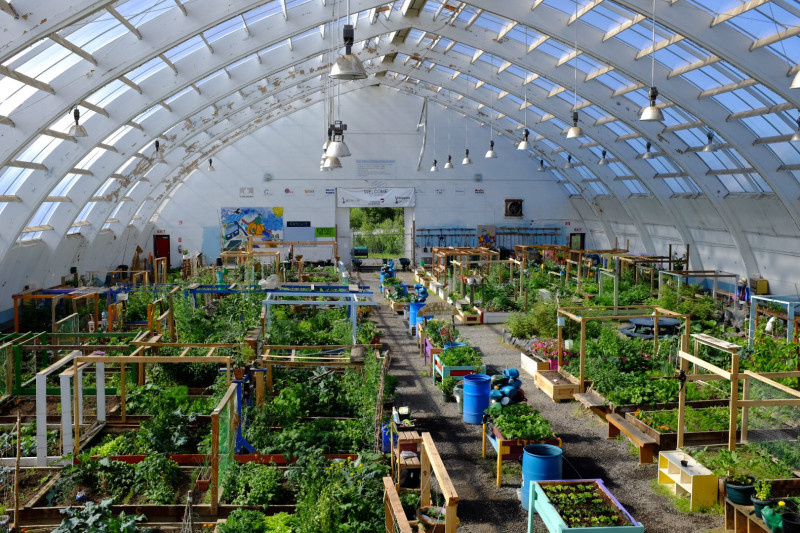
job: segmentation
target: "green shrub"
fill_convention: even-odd
[[[517,313],[512,313],[506,321],[506,327],[511,335],[514,337],[522,339],[527,339],[533,337],[536,331],[535,324],[535,319],[533,314]]]
[[[252,462],[242,464],[234,463],[230,465],[222,480],[222,495],[225,500],[235,505],[251,505],[260,506],[265,509],[278,500],[283,492],[283,473],[276,467],[272,465],[267,465]]]

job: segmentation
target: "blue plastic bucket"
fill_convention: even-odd
[[[418,315],[419,311],[425,304],[424,302],[420,303],[416,302],[411,302],[409,305],[409,328],[417,325],[418,319]]]
[[[463,415],[463,422],[470,424],[481,424],[484,411],[488,408],[489,404],[490,388],[490,376],[483,374],[473,374],[464,376],[464,387],[463,400],[464,404]]]
[[[523,509],[528,510],[528,505],[530,485],[532,481],[540,481],[557,480],[562,479],[562,458],[563,450],[559,447],[554,445],[538,443],[525,446],[522,461],[522,505]]]
[[[501,391],[503,395],[507,396],[510,398],[514,398],[517,394],[518,393],[518,389],[513,386],[507,385],[502,387],[501,386],[500,392]]]
[[[453,343],[448,343],[444,345],[443,350],[446,350],[450,348],[461,347],[466,346],[466,344],[465,343],[455,342],[451,342]]]
[[[392,434],[391,429],[389,424],[382,424],[382,449],[383,453],[391,453],[391,438]],[[398,441],[398,435],[395,434],[394,437],[395,445]]]

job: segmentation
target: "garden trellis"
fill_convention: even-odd
[[[796,296],[761,296],[753,295],[751,298],[750,315],[748,333],[748,343],[749,347],[753,347],[756,332],[759,320],[759,313],[768,314],[786,320],[787,324],[786,333],[786,338],[787,342],[797,341],[798,337],[798,318],[797,308],[800,307],[800,297]],[[785,315],[779,315],[768,308],[774,305],[786,309]],[[763,308],[767,308],[767,312],[764,313]],[[761,304],[762,310],[758,309]],[[793,327],[788,327],[790,323]]]

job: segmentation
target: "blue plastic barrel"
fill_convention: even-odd
[[[528,505],[530,485],[532,481],[538,481],[557,480],[562,479],[562,458],[563,450],[559,447],[554,445],[538,443],[528,445],[523,448],[522,473],[522,505],[523,509],[528,510]]]
[[[443,350],[446,350],[450,348],[461,347],[466,346],[466,344],[465,343],[455,342],[451,342],[453,343],[448,343],[444,345]]]
[[[423,302],[419,303],[417,302],[410,302],[409,307],[409,327],[415,327],[418,321],[418,316],[419,310],[426,304]]]
[[[406,284],[399,284],[395,286],[395,291],[398,296],[406,296],[408,292],[408,285]]]
[[[483,374],[472,374],[464,376],[464,387],[463,400],[464,404],[463,417],[464,422],[470,424],[481,424],[483,413],[489,405],[490,387],[490,376]]]

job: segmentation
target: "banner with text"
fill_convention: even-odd
[[[351,189],[337,188],[337,207],[414,207],[415,203],[415,193],[414,188],[384,188],[362,189]]]

